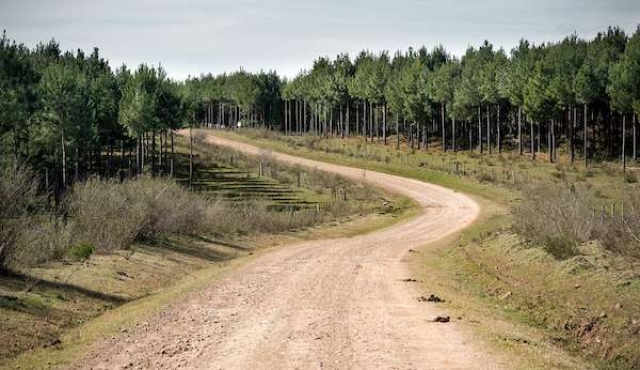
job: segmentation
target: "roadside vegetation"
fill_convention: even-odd
[[[191,275],[197,270],[226,265],[230,261],[274,244],[279,233],[286,239],[299,234],[307,238],[320,237],[323,231],[314,232],[318,225],[337,236],[351,230],[333,229],[331,225],[366,220],[380,227],[391,222],[412,206],[407,201],[384,194],[369,186],[355,183],[335,175],[278,163],[267,157],[250,157],[232,150],[214,147],[195,139],[191,161],[189,139],[176,139],[175,178],[143,176],[123,181],[93,178],[74,184],[57,204],[54,197],[42,191],[39,176],[27,167],[5,166],[0,177],[0,198],[4,206],[0,211],[0,317],[3,321],[1,364],[26,351],[47,348],[64,348],[61,338],[76,326],[86,323],[107,311],[166,289],[180,278]],[[189,169],[193,162],[193,191],[189,190]],[[355,229],[366,231],[372,226],[354,225]],[[384,198],[391,202],[383,206]]]

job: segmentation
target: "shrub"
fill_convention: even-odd
[[[68,249],[67,254],[71,258],[79,260],[87,259],[94,253],[95,248],[92,244],[82,243],[77,245],[72,246]]]
[[[529,186],[524,192],[526,196],[522,203],[514,207],[514,227],[517,232],[532,243],[541,246],[555,257],[560,259],[567,258],[576,254],[578,245],[591,239],[598,234],[597,222],[591,215],[591,208],[587,191],[584,187],[553,185],[548,185]]]
[[[61,258],[71,243],[74,233],[74,228],[73,224],[68,222],[61,217],[53,216],[41,216],[28,218],[22,225],[20,234],[16,241],[16,250],[9,261],[9,265],[22,267],[27,266],[34,266],[52,260]]]
[[[562,260],[575,256],[579,254],[578,247],[578,240],[574,238],[567,234],[563,235],[552,235],[544,236],[543,247],[546,251],[557,259]]]
[[[640,194],[635,187],[629,187],[624,196],[624,218],[620,213],[612,216],[606,215],[593,214],[594,197],[590,196],[587,186],[548,185],[544,186],[530,187],[525,190],[526,198],[522,203],[514,208],[514,227],[517,232],[532,243],[542,247],[557,258],[562,259],[570,257],[578,253],[578,246],[588,241],[599,241],[602,246],[617,254],[640,259]],[[596,193],[595,197],[602,196]]]
[[[612,218],[606,218],[604,222],[602,235],[599,238],[604,247],[616,253],[627,256],[636,258],[640,258],[640,195],[637,188],[630,188],[624,196],[624,217],[621,215],[616,215]]]
[[[69,214],[75,219],[77,228],[77,238],[79,242],[94,245],[98,251],[105,252],[117,249],[127,249],[139,235],[144,228],[148,218],[149,210],[143,199],[144,190],[137,186],[136,180],[128,181],[121,184],[113,182],[92,179],[84,183],[77,184],[65,200]]]
[[[67,198],[66,203],[69,213],[75,219],[79,243],[87,243],[95,247],[99,251],[104,252],[116,249],[126,249],[137,239],[146,238],[175,233],[184,234],[204,231],[209,204],[208,200],[188,191],[171,180],[143,177],[138,179],[119,183],[108,181],[90,180],[82,184],[77,184]]]
[[[0,268],[7,265],[9,261],[24,253],[20,248],[24,246],[18,242],[25,225],[29,223],[31,214],[38,212],[44,204],[44,198],[38,194],[38,178],[35,173],[28,168],[17,168],[14,164],[10,164],[0,167]]]

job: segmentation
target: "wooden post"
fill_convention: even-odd
[[[611,206],[611,219],[614,219],[615,217],[615,203],[612,203]]]

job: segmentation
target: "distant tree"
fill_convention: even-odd
[[[622,154],[623,164],[623,171],[626,171],[626,149],[625,145],[626,121],[626,117],[630,114],[636,117],[640,112],[640,26],[629,40],[625,50],[619,61],[611,65],[609,72],[609,83],[607,88],[611,101],[612,108],[623,116]],[[634,160],[636,157],[636,147],[637,143],[635,118],[633,119],[633,152]]]

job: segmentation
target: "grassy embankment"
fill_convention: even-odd
[[[546,164],[542,155],[538,155],[538,161],[516,155],[480,155],[473,153],[412,152],[405,147],[398,151],[392,141],[388,146],[366,143],[360,139],[322,139],[314,137],[285,137],[271,132],[246,130],[241,132],[221,132],[222,136],[250,143],[277,151],[329,162],[366,168],[432,182],[470,194],[482,205],[480,221],[462,232],[416,254],[416,278],[421,281],[426,294],[435,293],[448,300],[443,307],[477,333],[500,348],[526,359],[519,366],[534,368],[637,368],[640,364],[640,267],[634,251],[623,253],[614,248],[604,248],[601,241],[613,236],[610,220],[618,220],[621,203],[625,195],[639,190],[633,173],[625,178],[612,162],[588,169],[567,163],[566,158],[559,164]],[[605,207],[599,240],[577,241],[574,251],[567,255],[549,253],[555,249],[526,240],[513,225],[524,217],[547,218],[547,213],[514,216],[512,211],[528,201],[529,193],[573,186],[583,188],[592,205],[585,207],[591,224],[599,225],[601,206]],[[547,196],[551,208],[576,209],[581,207],[563,204],[567,200],[552,192]],[[551,232],[554,225],[541,225]],[[611,218],[611,204],[616,204]]]
[[[413,207],[410,201],[318,171],[309,171],[277,164],[267,158],[253,158],[230,150],[220,149],[197,143],[196,148],[194,189],[200,196],[223,203],[224,217],[213,218],[216,223],[212,233],[160,235],[135,242],[130,248],[76,258],[68,253],[63,259],[15,269],[0,278],[0,319],[2,323],[0,358],[0,366],[23,368],[45,368],[66,363],[81,354],[88,345],[149,317],[163,307],[203,288],[213,280],[274,247],[301,240],[355,235],[384,227],[411,215]],[[176,173],[177,181],[188,185],[188,152],[184,141],[179,140]],[[382,208],[380,197],[391,198],[393,207]],[[263,162],[262,175],[255,163]]]

